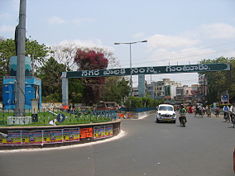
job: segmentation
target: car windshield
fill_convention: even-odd
[[[161,111],[173,111],[173,107],[169,106],[160,106],[159,109]]]

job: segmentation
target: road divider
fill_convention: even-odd
[[[30,126],[20,127],[4,127],[0,129],[0,134],[5,134],[0,136],[0,150],[8,149],[29,148],[41,147],[39,148],[48,147],[66,145],[85,143],[103,139],[110,138],[119,134],[120,130],[120,126],[121,120],[117,120],[113,121],[100,123],[85,124],[75,125],[53,126],[42,126],[34,127]]]

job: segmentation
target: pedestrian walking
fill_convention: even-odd
[[[215,112],[215,116],[218,117],[219,117],[220,112],[220,108],[217,106],[216,105]]]
[[[209,105],[206,106],[206,111],[207,117],[211,117],[211,109]]]

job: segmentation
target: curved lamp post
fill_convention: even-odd
[[[114,45],[118,45],[125,44],[129,45],[130,51],[130,79],[131,93],[131,97],[132,95],[132,88],[133,90],[132,81],[132,70],[131,72],[132,68],[132,53],[131,48],[132,50],[131,46],[132,44],[141,43],[146,43],[147,41],[148,40],[144,40],[140,41],[128,42],[121,42],[123,43],[119,42],[115,42]]]

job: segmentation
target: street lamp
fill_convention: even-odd
[[[132,81],[132,53],[131,48],[132,50],[131,46],[132,44],[141,43],[146,43],[147,41],[148,40],[143,40],[141,41],[127,42],[119,43],[121,42],[115,42],[114,45],[126,44],[129,45],[130,51],[130,79],[131,93],[131,97],[132,95],[132,88],[133,90]]]

